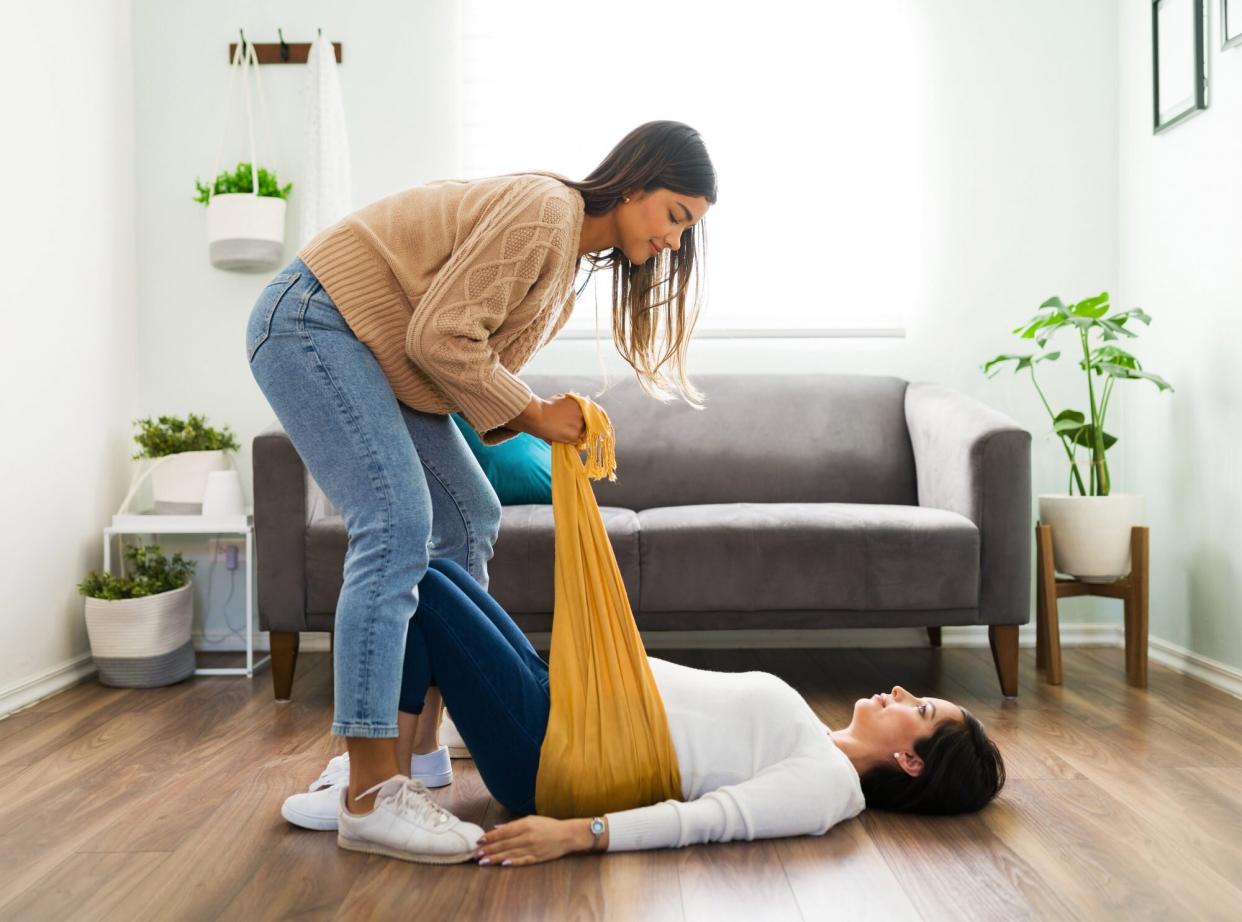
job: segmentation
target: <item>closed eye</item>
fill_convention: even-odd
[[[671,221],[675,224],[679,223],[677,219],[674,216],[672,212],[669,212],[669,217]]]

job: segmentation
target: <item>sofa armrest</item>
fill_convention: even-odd
[[[266,631],[306,631],[305,569],[306,565],[306,473],[304,465],[283,428],[276,422],[253,438],[252,452],[259,628]]]
[[[915,460],[918,504],[959,513],[974,522],[980,531],[980,620],[987,624],[1024,624],[1030,619],[1032,525],[1031,518],[1031,434],[1004,414],[964,394],[939,384],[911,381],[905,394],[905,414]]]

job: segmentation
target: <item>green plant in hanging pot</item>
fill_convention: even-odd
[[[125,546],[123,557],[127,565],[122,576],[92,570],[76,587],[84,598],[85,617],[91,649],[102,684],[121,687],[151,687],[171,684],[191,676],[197,665],[192,641],[194,561],[185,561],[179,552],[170,559],[162,554],[158,544],[147,547]]]
[[[250,162],[240,162],[234,171],[221,170],[211,188],[196,178],[197,195],[194,200],[207,206],[207,232],[210,260],[217,268],[247,271],[267,270],[279,266],[283,253],[286,211],[286,200],[292,188],[292,182],[280,187],[274,173],[260,166],[256,175]]]
[[[156,513],[200,514],[209,474],[214,471],[226,471],[232,467],[232,461],[226,453],[240,450],[240,445],[228,426],[218,430],[208,425],[205,416],[191,413],[186,420],[175,416],[161,415],[155,420],[148,418],[134,420],[140,431],[132,437],[141,449],[131,457],[135,459],[154,459],[155,463],[150,470]]]
[[[1116,344],[1121,339],[1138,337],[1131,327],[1137,322],[1150,326],[1151,318],[1139,307],[1109,315],[1109,293],[1104,293],[1067,306],[1058,296],[1047,299],[1033,318],[1011,331],[1025,340],[1034,340],[1040,351],[1032,354],[1002,354],[982,364],[982,371],[991,378],[1009,364],[1015,373],[1026,371],[1052,421],[1052,431],[1062,445],[1068,464],[1068,485],[1066,494],[1040,494],[1039,521],[1051,527],[1056,569],[1088,582],[1110,582],[1129,573],[1130,532],[1143,521],[1143,497],[1135,493],[1114,493],[1107,453],[1118,440],[1105,430],[1105,421],[1116,382],[1143,379],[1156,385],[1160,392],[1174,390],[1162,377],[1144,370],[1136,357]],[[1075,409],[1054,410],[1035,376],[1037,366],[1058,361],[1062,352],[1046,350],[1050,339],[1063,332],[1076,338],[1075,354],[1080,354],[1077,364],[1085,378],[1086,411]]]

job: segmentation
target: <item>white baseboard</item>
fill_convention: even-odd
[[[0,689],[0,719],[8,716],[75,685],[97,671],[92,656],[88,652],[49,669]]]
[[[821,629],[761,631],[643,631],[644,643],[648,650],[689,649],[792,649],[918,647],[928,645],[925,628],[890,628],[886,629]],[[32,677],[0,689],[0,720],[74,685],[96,671],[89,652]],[[1149,659],[1242,699],[1242,671],[1155,636],[1149,638]],[[1124,633],[1120,623],[1061,623],[1060,630],[1062,647],[1087,646],[1123,647]],[[947,626],[942,629],[942,644],[946,647],[989,647],[986,626]],[[328,632],[304,632],[298,649],[303,652],[328,652]],[[244,643],[235,639],[228,643],[201,645],[201,635],[196,632],[195,639],[199,652],[244,650]],[[1019,627],[1019,646],[1035,646],[1035,625],[1031,623]],[[551,632],[532,632],[527,635],[537,650],[548,650]],[[266,652],[269,648],[267,633],[257,635],[254,650]]]

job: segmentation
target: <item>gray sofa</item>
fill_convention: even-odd
[[[617,480],[592,483],[638,624],[642,630],[741,629],[926,626],[932,644],[939,644],[939,626],[986,624],[1002,693],[1017,695],[1018,626],[1028,621],[1031,573],[1030,434],[998,411],[945,386],[871,375],[697,375],[693,380],[706,395],[706,409],[697,411],[680,401],[663,404],[645,395],[630,374],[596,399],[610,415],[617,433]],[[254,499],[260,628],[270,632],[276,698],[290,696],[300,631],[332,631],[347,542],[344,522],[315,486],[283,430],[275,424],[253,442]],[[489,564],[490,591],[526,632],[552,629],[554,532],[550,505],[505,506],[494,557]],[[595,377],[524,375],[541,397],[572,390],[592,396],[601,384]]]

